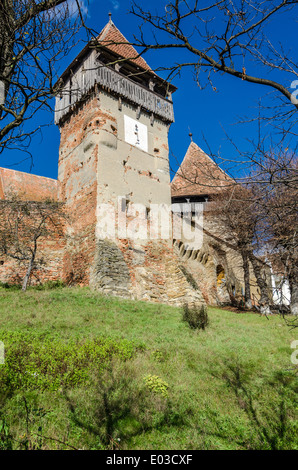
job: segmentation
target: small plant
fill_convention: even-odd
[[[12,291],[17,291],[21,289],[21,285],[19,284],[12,284],[5,282],[0,282],[0,288],[4,289],[8,289]]]
[[[1,340],[6,344],[6,358],[5,363],[0,370],[0,389],[12,392],[18,390],[37,390],[44,391],[49,390],[54,391],[71,388],[79,385],[89,383],[93,371],[103,372],[113,358],[117,357],[122,361],[128,360],[135,356],[138,346],[129,341],[107,338],[103,336],[80,341],[74,340],[66,342],[50,339],[43,339],[27,333],[6,332],[1,334]]]
[[[183,313],[182,320],[188,323],[191,329],[200,329],[204,330],[208,326],[209,322],[207,311],[207,309],[204,305],[198,306],[194,305],[196,306],[189,307],[186,303],[183,308]]]
[[[65,284],[62,280],[54,280],[56,281],[51,280],[49,281],[47,281],[44,283],[34,287],[34,289],[39,290],[50,290],[62,288],[67,286]]]
[[[155,361],[160,363],[165,361],[167,357],[166,353],[158,349],[157,349],[152,352],[152,357],[153,357]]]
[[[159,377],[155,375],[149,375],[144,377],[144,380],[147,388],[151,391],[162,396],[162,397],[167,398],[168,396],[168,390],[169,386],[168,383],[163,380]]]
[[[0,420],[0,450],[12,450],[12,440],[7,422],[6,422],[5,418],[1,419]]]

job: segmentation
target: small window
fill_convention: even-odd
[[[122,198],[121,205],[121,211],[123,212],[127,212],[128,207],[129,203],[129,200],[126,198]]]

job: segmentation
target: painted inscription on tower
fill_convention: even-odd
[[[148,130],[146,125],[142,124],[138,121],[133,119],[126,115],[124,115],[124,129],[125,141],[130,144],[137,147],[146,152],[148,152]]]

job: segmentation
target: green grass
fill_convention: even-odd
[[[279,316],[271,316],[269,320],[254,313],[234,313],[216,308],[208,308],[209,324],[205,331],[193,330],[182,319],[182,309],[162,305],[104,297],[86,288],[61,288],[40,290],[30,289],[25,294],[16,290],[0,288],[0,340],[5,343],[6,360],[4,365],[0,365],[1,406],[0,417],[0,448],[65,449],[69,448],[92,449],[257,449],[297,449],[297,372],[291,362],[291,342],[297,338],[297,330],[290,329]]]

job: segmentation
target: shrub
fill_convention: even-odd
[[[189,325],[191,329],[200,329],[204,330],[208,326],[209,322],[207,311],[207,309],[204,305],[198,306],[194,305],[196,306],[189,307],[186,303],[183,308],[183,318],[182,316],[183,321],[187,322]]]
[[[168,391],[169,385],[163,380],[159,377],[155,375],[149,375],[145,377],[144,378],[145,384],[148,389],[153,392],[160,395],[165,398],[169,397],[168,396]]]
[[[5,345],[5,362],[0,371],[0,389],[10,392],[24,390],[58,390],[62,388],[72,388],[80,384],[88,383],[93,371],[102,372],[115,356],[122,361],[128,360],[135,356],[138,347],[131,342],[123,339],[113,339],[105,337],[99,337],[79,341],[75,340],[64,342],[58,340],[42,339],[31,334],[2,332],[1,339]]]
[[[46,282],[37,286],[34,286],[34,289],[39,290],[50,290],[62,288],[67,286],[66,285],[62,280],[54,280],[56,281],[51,280],[50,281],[46,281]]]
[[[157,349],[152,352],[152,356],[156,362],[157,362],[161,363],[166,361],[168,356],[164,351]]]
[[[16,291],[21,290],[21,284],[12,284],[5,282],[0,282],[0,288],[4,289],[8,289],[12,291]]]
[[[13,449],[13,445],[12,438],[10,434],[9,428],[7,424],[6,419],[1,417],[1,414],[0,416],[0,450],[11,450]]]

